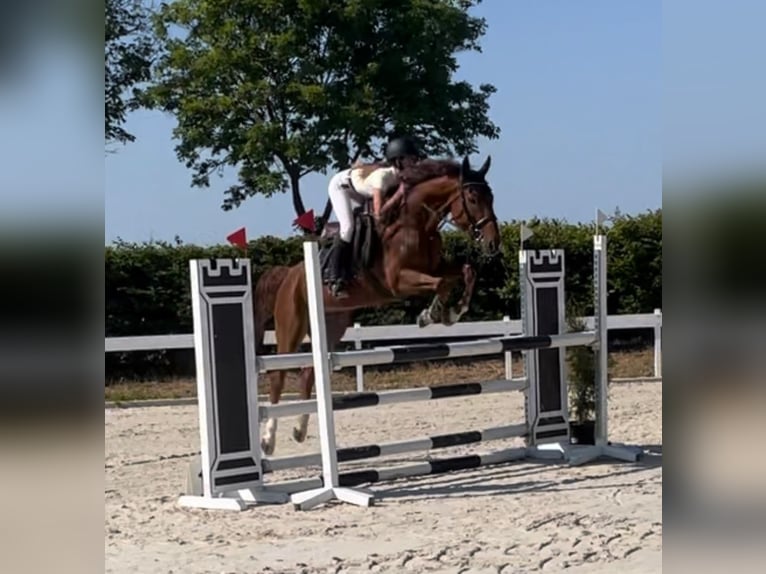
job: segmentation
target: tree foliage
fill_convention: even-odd
[[[136,105],[130,92],[136,85],[149,79],[153,45],[150,29],[149,11],[140,0],[106,0],[105,5],[105,138],[108,143],[124,143],[134,141],[135,137],[123,128],[128,111]]]
[[[220,0],[175,0],[163,5],[154,21],[163,50],[150,88],[144,94],[144,105],[172,113],[176,118],[177,157],[193,170],[192,185],[209,188],[211,175],[222,175],[227,167],[237,169],[237,181],[224,191],[223,209],[231,209],[253,194],[270,195],[291,190],[296,211],[300,214],[305,210],[300,194],[300,179],[308,173],[348,167],[355,159],[375,156],[382,141],[395,134],[413,133],[429,154],[469,153],[476,151],[475,137],[497,138],[499,130],[488,118],[489,97],[496,89],[485,83],[474,89],[469,83],[453,79],[458,51],[479,50],[478,42],[487,24],[467,12],[478,0]]]

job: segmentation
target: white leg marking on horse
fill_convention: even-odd
[[[266,424],[266,428],[261,441],[261,448],[266,455],[270,455],[274,452],[276,440],[276,433],[278,425],[278,418],[269,418]]]
[[[309,418],[309,414],[302,414],[298,416],[298,421],[297,425],[293,428],[293,436],[295,440],[299,443],[305,441],[307,434],[307,430]]]
[[[430,312],[430,309],[424,309],[418,316],[417,323],[420,328],[424,327],[433,323]]]

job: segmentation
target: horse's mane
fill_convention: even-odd
[[[407,167],[399,173],[400,180],[404,182],[406,187],[411,188],[425,181],[445,176],[452,177],[456,177],[460,174],[461,164],[455,160],[449,159],[422,159],[419,163]]]
[[[455,177],[459,176],[461,168],[460,162],[450,159],[437,159],[425,158],[418,163],[404,168],[398,175],[398,180],[404,183],[407,188],[411,188],[419,184],[429,180],[444,176]],[[360,169],[365,177],[377,169],[383,167],[387,167],[391,164],[385,161],[374,161],[367,163],[357,160],[351,167],[354,169]]]
[[[384,198],[390,197],[396,190],[401,182],[407,191],[424,182],[445,176],[455,178],[460,175],[461,163],[452,159],[440,159],[424,158],[416,164],[408,166],[398,173],[397,181],[388,188],[383,190]],[[351,168],[360,170],[362,177],[366,177],[378,168],[387,167],[392,164],[384,160],[365,162],[358,160],[352,164]],[[387,225],[398,219],[401,209],[401,205],[391,206],[382,218],[382,224]]]
[[[434,159],[426,158],[415,164],[404,168],[398,175],[398,180],[403,183],[406,190],[409,190],[421,183],[445,176],[450,177],[459,177],[461,169],[461,163],[451,159]],[[381,219],[384,227],[396,221],[399,217],[403,207],[403,203],[396,205],[392,205],[388,211]]]

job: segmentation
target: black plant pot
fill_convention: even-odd
[[[595,444],[595,420],[586,420],[581,422],[577,421],[570,421],[570,441],[572,444],[589,445]]]

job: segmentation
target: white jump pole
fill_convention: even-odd
[[[291,500],[297,510],[306,510],[336,499],[340,501],[360,506],[370,506],[374,498],[372,494],[340,486],[332,402],[330,356],[328,352],[323,294],[323,288],[317,243],[309,240],[304,245],[304,254],[310,322],[311,342],[315,374],[315,383],[317,399],[317,412],[323,472],[323,487],[298,493],[292,495]]]
[[[608,442],[608,362],[607,329],[607,239],[605,235],[594,235],[593,241],[594,287],[594,330],[597,336],[594,346],[596,357],[595,445],[572,446],[568,450],[568,462],[573,465],[579,465],[603,456],[634,463],[642,453],[642,449],[638,447]]]

